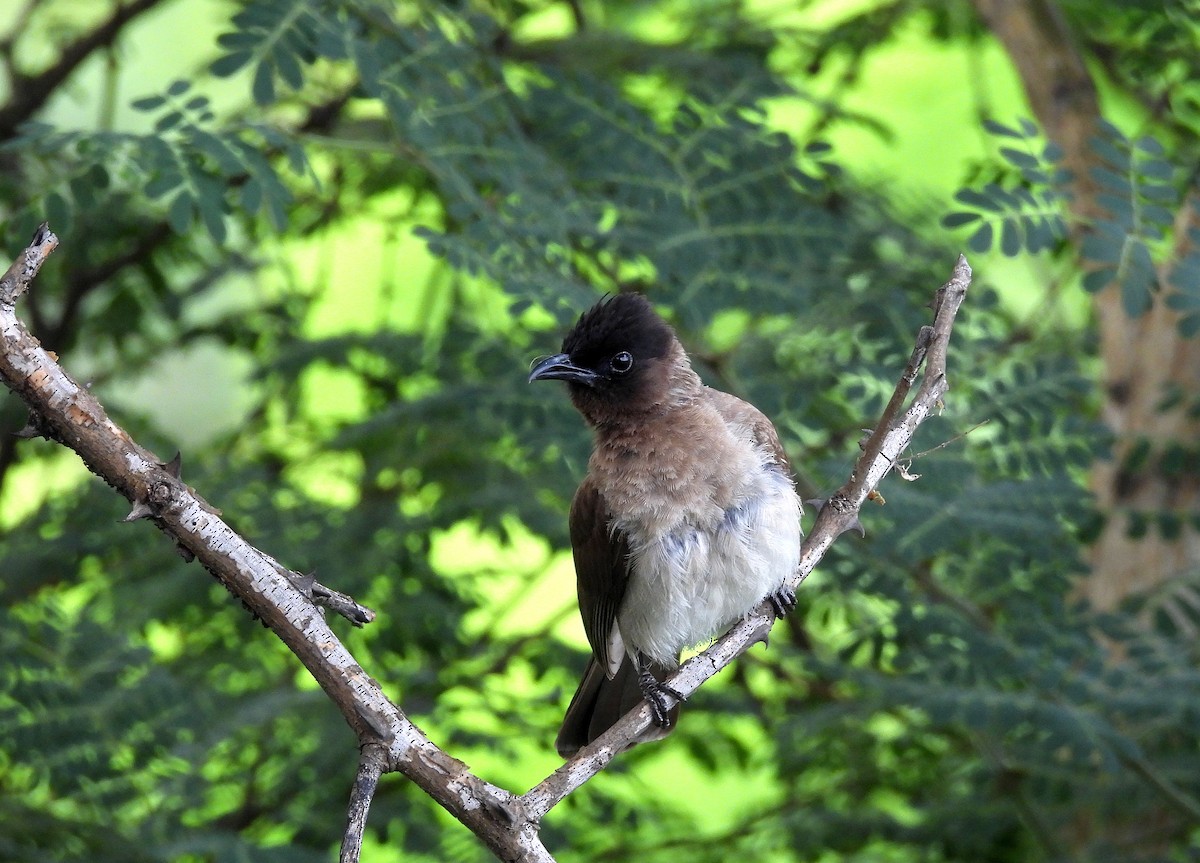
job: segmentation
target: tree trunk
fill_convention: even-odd
[[[1095,463],[1090,482],[1105,524],[1091,549],[1091,571],[1077,584],[1077,595],[1099,610],[1113,610],[1129,597],[1146,594],[1200,567],[1200,468],[1197,464],[1197,443],[1200,439],[1200,339],[1181,337],[1177,327],[1179,314],[1166,306],[1161,286],[1169,283],[1172,265],[1189,251],[1188,230],[1197,226],[1199,199],[1184,204],[1176,223],[1176,253],[1159,269],[1159,286],[1148,312],[1131,319],[1122,307],[1118,288],[1114,283],[1094,296],[1103,370],[1103,418],[1115,436],[1111,456]],[[1090,169],[1098,163],[1090,142],[1098,127],[1100,113],[1094,83],[1058,7],[1050,0],[973,0],[978,13],[1008,53],[1019,74],[1032,109],[1047,137],[1064,148],[1064,166],[1073,173],[1072,234],[1076,249],[1095,218],[1106,215],[1098,203]]]

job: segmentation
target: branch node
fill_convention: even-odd
[[[520,797],[509,794],[498,796],[480,782],[480,786],[476,790],[477,797],[488,811],[498,820],[511,829],[519,824],[528,821],[523,802]]]

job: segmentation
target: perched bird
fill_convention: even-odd
[[[654,723],[640,741],[663,738],[675,724],[681,694],[662,683],[679,664],[680,651],[714,636],[768,598],[780,615],[795,607],[795,594],[783,585],[799,565],[801,504],[776,430],[761,412],[743,400],[702,385],[675,333],[642,295],[624,292],[602,301],[582,315],[563,341],[561,353],[536,361],[528,380],[565,380],[574,405],[596,433],[587,473],[573,499],[569,520],[581,616],[592,651],[583,679],[567,710],[555,748],[567,758],[605,731],[644,698],[650,704]]]

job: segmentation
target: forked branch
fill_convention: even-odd
[[[358,737],[360,755],[341,863],[357,862],[367,815],[379,777],[386,772],[402,772],[469,828],[501,859],[512,861],[553,861],[539,836],[540,819],[562,799],[602,769],[651,722],[649,709],[642,705],[526,794],[520,796],[483,780],[427,738],[364,671],[332,631],[318,605],[331,608],[358,625],[371,621],[374,614],[349,598],[283,566],[230,529],[211,506],[181,480],[179,458],[164,463],[112,422],[93,395],[74,381],[28,332],[15,313],[15,305],[59,240],[44,224],[30,245],[0,280],[0,379],[28,405],[32,417],[23,435],[48,437],[76,451],[87,466],[132,503],[128,520],[148,519],[171,538],[187,559],[196,559],[290,647],[336,705]],[[895,465],[921,423],[938,408],[947,389],[946,356],[954,318],[970,284],[971,270],[961,256],[950,281],[936,293],[934,322],[920,331],[915,348],[888,407],[865,444],[848,482],[824,506],[802,549],[801,564],[790,585],[798,588],[840,534],[855,524],[861,503]],[[685,664],[669,683],[686,696],[756,642],[764,640],[775,619],[766,603],[708,649]],[[920,384],[910,402],[910,390],[920,377]]]

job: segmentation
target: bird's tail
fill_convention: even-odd
[[[637,670],[629,657],[625,656],[615,676],[610,680],[593,656],[589,658],[582,680],[567,709],[562,726],[555,742],[556,749],[563,758],[570,758],[581,748],[592,742],[644,699],[639,683]],[[652,724],[633,742],[646,742],[663,738],[675,727],[680,707],[676,704],[671,710],[667,725],[661,728]],[[649,670],[659,682],[666,679],[675,669],[643,660]]]

